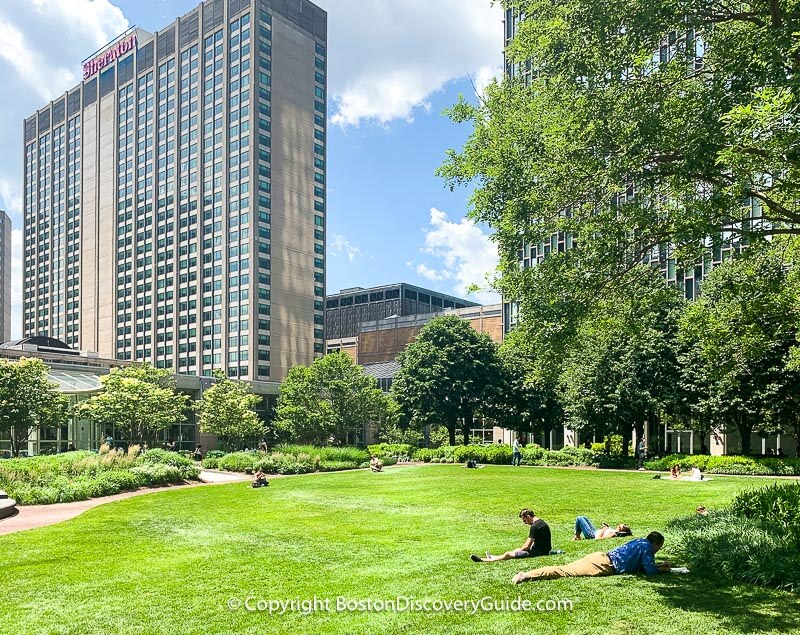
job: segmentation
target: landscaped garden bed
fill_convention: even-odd
[[[167,485],[197,479],[199,470],[192,460],[175,453],[157,449],[140,452],[138,446],[133,446],[126,452],[112,450],[99,453],[87,451],[68,452],[56,455],[12,459],[0,461],[0,488],[4,490],[21,505],[47,504],[79,501],[143,487]]]

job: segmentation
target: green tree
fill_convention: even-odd
[[[471,430],[476,413],[488,411],[500,401],[503,372],[494,344],[487,334],[479,334],[467,322],[456,316],[436,317],[423,327],[417,337],[399,356],[400,368],[392,383],[392,394],[413,425],[421,427],[427,424],[443,424],[447,426],[450,443],[455,444],[456,428],[460,419],[465,444],[469,443]]]
[[[350,357],[344,353],[332,353],[314,361],[311,366],[297,366],[291,369],[281,388],[276,411],[276,427],[297,441],[326,445],[332,440],[334,444],[343,445],[347,443],[349,435],[357,434],[367,426],[386,418],[387,400],[378,387],[375,378],[366,374],[362,367],[355,365]]]
[[[261,397],[252,393],[249,385],[245,382],[229,380],[221,370],[214,371],[215,384],[203,392],[202,399],[194,404],[195,409],[199,416],[198,424],[202,432],[217,435],[226,447],[234,447],[253,441],[260,442],[265,433],[265,426],[253,409],[260,403]]]
[[[101,378],[105,391],[77,405],[76,410],[79,416],[88,418],[101,423],[113,425],[131,441],[154,444],[163,431],[185,420],[185,411],[188,406],[188,396],[176,392],[171,372],[166,369],[158,369],[147,363],[142,363],[111,370],[109,374]]]
[[[678,321],[685,303],[677,290],[669,286],[659,274],[645,267],[637,268],[636,285],[628,288],[627,298],[601,299],[581,324],[570,348],[561,378],[562,398],[570,427],[579,430],[591,430],[599,436],[618,434],[622,436],[626,451],[634,428],[641,439],[647,423],[660,421],[664,414],[678,410],[676,388],[680,378],[677,341]]]
[[[788,274],[781,255],[773,248],[753,247],[740,257],[715,268],[704,282],[703,295],[687,309],[680,323],[680,333],[684,344],[694,351],[684,381],[688,384],[697,383],[695,391],[699,396],[694,408],[698,416],[723,432],[735,427],[741,436],[743,454],[750,453],[752,432],[767,434],[779,431],[782,421],[793,421],[795,409],[788,400],[797,383],[795,372],[788,369],[791,347],[796,343],[800,316],[788,283]]]
[[[0,360],[0,433],[10,436],[11,442],[12,454],[17,457],[36,429],[47,426],[59,426],[64,419],[68,402],[67,398],[60,393],[58,384],[48,380],[48,368],[41,360],[33,358],[22,358],[17,362]]]
[[[453,120],[472,124],[473,132],[460,152],[451,151],[439,172],[451,187],[477,181],[469,216],[493,228],[500,246],[503,291],[507,297],[523,299],[529,271],[519,271],[517,250],[522,242],[547,244],[555,233],[577,241],[580,254],[568,264],[582,270],[587,285],[575,292],[593,294],[613,280],[627,285],[627,272],[658,246],[671,245],[680,260],[693,263],[710,241],[800,233],[800,83],[800,8],[796,0],[753,1],[637,0],[630,2],[507,0],[502,4],[525,17],[507,51],[510,63],[531,69],[529,83],[508,79],[490,87],[477,106],[462,100],[449,112]]]
[[[564,413],[557,381],[558,373],[551,373],[542,362],[542,355],[535,345],[536,335],[531,333],[533,324],[526,321],[510,332],[498,349],[506,380],[503,386],[503,397],[500,401],[499,408],[491,414],[502,426],[521,432],[529,432],[535,435],[543,434],[546,444],[549,443],[550,431],[564,424]]]

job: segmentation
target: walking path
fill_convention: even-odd
[[[193,482],[185,484],[153,488],[145,488],[109,496],[67,503],[59,503],[47,505],[35,505],[18,507],[18,512],[14,515],[0,521],[0,535],[8,534],[55,524],[71,519],[90,509],[104,504],[137,496],[169,490],[181,489],[206,485],[249,481],[250,477],[242,474],[210,470],[202,470],[200,474],[200,482]]]

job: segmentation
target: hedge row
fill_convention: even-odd
[[[349,447],[341,448],[285,445],[278,447],[277,451],[266,454],[257,451],[239,452],[221,455],[207,456],[202,463],[203,467],[209,469],[218,469],[251,474],[260,469],[269,474],[301,474],[322,471],[335,471],[368,467],[370,455],[367,451]],[[382,459],[385,466],[394,462],[389,456]]]
[[[611,457],[586,449],[567,446],[557,451],[547,450],[533,443],[521,449],[522,465],[576,467],[587,466],[609,468],[625,468],[634,467],[634,460],[626,457]],[[461,463],[471,459],[483,464],[511,464],[513,453],[509,445],[471,445],[469,446],[443,446],[431,449],[418,449],[414,457],[417,460],[427,462]]]
[[[711,474],[752,475],[778,476],[783,475],[789,476],[800,475],[800,459],[793,459],[763,458],[732,455],[720,456],[698,455],[670,455],[660,459],[647,461],[643,464],[649,470],[667,471],[677,464],[681,470],[688,470],[694,467]]]

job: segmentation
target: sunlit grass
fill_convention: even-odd
[[[703,483],[655,481],[640,473],[497,467],[468,471],[457,465],[395,468],[376,475],[365,471],[311,475],[273,480],[268,488],[253,490],[245,483],[164,492],[104,505],[66,523],[0,538],[0,633],[255,633],[503,633],[553,632],[586,633],[725,633],[784,632],[800,628],[800,603],[795,595],[717,580],[712,572],[652,577],[636,576],[548,581],[514,587],[509,580],[519,568],[569,561],[586,553],[620,544],[622,540],[570,542],[575,515],[584,514],[597,522],[628,522],[638,536],[663,528],[671,517],[691,513],[699,503],[711,509],[727,503],[738,489],[754,485],[752,478],[719,478]],[[337,598],[390,600],[399,596],[420,599],[571,599],[574,611],[557,613],[509,612],[475,613],[367,612],[270,615],[226,608],[230,598],[311,599],[315,597],[335,608]],[[498,551],[520,546],[527,533],[516,514],[522,506],[532,507],[553,529],[555,547],[567,550],[566,555],[532,560],[478,565],[468,560],[471,552]]]

